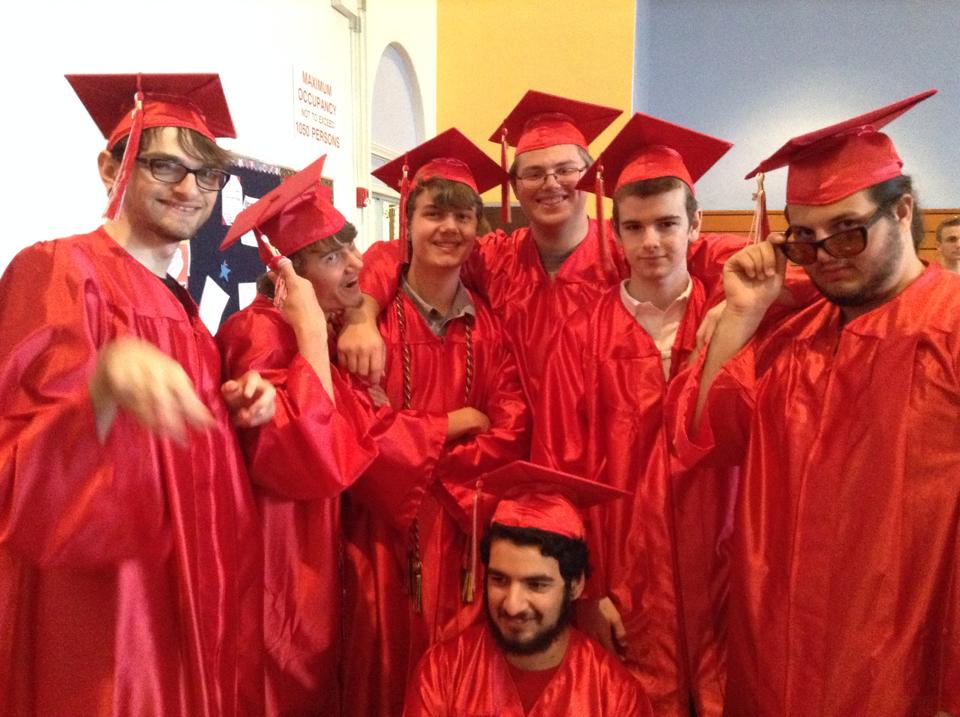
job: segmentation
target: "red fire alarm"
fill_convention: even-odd
[[[369,197],[369,189],[362,187],[356,187],[356,204],[357,208],[364,208],[367,204]]]

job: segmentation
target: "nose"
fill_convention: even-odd
[[[450,231],[457,231],[457,222],[455,214],[452,212],[445,212],[440,223],[443,230]]]
[[[525,591],[521,583],[513,583],[508,588],[504,599],[502,603],[502,608],[508,615],[515,616],[522,614],[526,609],[527,603]]]
[[[180,181],[173,185],[173,189],[177,192],[183,194],[193,194],[201,192],[194,173],[188,172]]]
[[[357,272],[361,270],[363,266],[363,260],[361,252],[356,247],[352,247],[347,255],[348,261],[348,268],[350,268]]]
[[[544,176],[543,185],[545,186],[552,181],[555,185],[560,186],[560,182],[556,173],[554,172],[549,172]]]
[[[642,244],[643,248],[649,251],[657,249],[660,244],[660,235],[654,226],[648,226],[643,229]]]

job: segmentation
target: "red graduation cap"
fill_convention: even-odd
[[[474,584],[473,568],[477,560],[477,541],[481,493],[489,494],[494,500],[493,506],[487,505],[487,512],[492,517],[483,521],[509,527],[532,528],[561,535],[573,539],[586,540],[586,531],[581,512],[592,506],[631,495],[625,491],[526,461],[517,460],[492,471],[477,481],[473,515],[470,568],[464,585],[464,599],[468,602],[473,600]]]
[[[622,110],[570,99],[529,89],[489,139],[501,144],[501,163],[503,170],[507,171],[507,146],[515,146],[517,155],[534,150],[559,145],[570,144],[578,146],[586,150],[589,144],[621,114]],[[502,222],[509,222],[509,184],[505,181],[502,186]]]
[[[119,215],[124,193],[138,153],[142,130],[154,127],[181,127],[194,130],[214,142],[217,137],[236,137],[235,131],[218,74],[100,74],[96,75],[65,75],[67,79],[107,140],[107,149],[112,149],[124,136],[129,136],[118,178],[114,185],[105,216],[115,220]]]
[[[489,522],[512,527],[533,528],[562,535],[569,538],[584,540],[587,533],[580,513],[588,508],[630,494],[619,489],[525,461],[514,461],[487,474],[480,481],[479,489],[499,499]]]
[[[890,138],[878,130],[938,91],[932,89],[833,125],[791,139],[746,176],[747,180],[761,172],[788,166],[786,197],[787,204],[816,205],[830,204],[861,190],[900,175],[903,164]]]
[[[312,243],[333,235],[345,225],[345,217],[331,204],[329,189],[320,183],[326,154],[296,174],[288,178],[253,204],[239,213],[220,246],[223,251],[250,231],[254,231],[258,241],[260,256],[265,265],[271,266],[274,256],[270,248],[271,243],[283,255],[287,256]],[[264,234],[269,240],[269,245],[264,239]]]
[[[674,177],[684,182],[693,193],[695,183],[732,147],[732,143],[641,113],[636,113],[619,132],[581,179],[577,188],[587,191],[594,191],[598,194],[613,197],[617,189],[632,182],[663,177]]]
[[[418,182],[437,177],[465,184],[479,194],[501,183],[505,176],[503,170],[486,154],[455,128],[451,128],[408,151],[395,159],[372,172],[374,176],[400,192],[400,223],[401,261],[406,261],[406,206],[411,188]]]
[[[529,90],[490,137],[490,141],[499,143],[504,141],[510,146],[516,147],[516,154],[562,144],[572,144],[585,148],[623,112],[619,109],[583,102],[541,92]]]

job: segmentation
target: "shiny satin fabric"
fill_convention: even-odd
[[[409,686],[403,717],[525,717],[579,717],[583,716],[652,717],[653,713],[641,687],[616,659],[600,646],[572,628],[569,643],[561,664],[530,712],[525,713],[505,659],[489,634],[487,625],[475,625],[456,638],[434,646],[422,659]]]
[[[687,381],[676,387],[674,425],[679,458],[688,465],[698,461],[738,462],[745,457],[735,530],[730,602],[727,715],[755,717],[868,714],[874,717],[960,713],[960,426],[960,278],[931,266],[898,297],[842,326],[837,308],[820,299],[769,335],[759,336],[727,364],[712,387],[702,423],[694,434],[689,429],[702,364],[695,365]]]
[[[393,717],[401,711],[407,680],[421,654],[434,642],[454,635],[480,617],[480,590],[472,604],[461,601],[461,572],[469,562],[469,527],[475,480],[485,472],[529,453],[529,417],[519,381],[517,367],[499,325],[488,308],[475,298],[477,315],[472,331],[473,379],[467,404],[486,414],[492,423],[489,431],[446,445],[432,466],[393,467],[392,479],[409,481],[419,489],[420,500],[413,511],[360,506],[351,496],[345,508],[345,527],[348,537],[348,561],[347,604],[352,612],[345,628],[350,649],[345,662],[345,715]],[[405,294],[406,341],[411,353],[412,408],[440,415],[464,406],[466,355],[464,318],[450,324],[443,340],[433,334]],[[402,405],[403,386],[400,332],[391,300],[379,326],[386,342],[388,361],[384,387],[393,405]],[[423,613],[415,614],[406,581],[410,527],[416,517],[419,530],[420,552],[423,568]]]
[[[276,413],[270,424],[240,432],[263,528],[265,560],[264,622],[266,709],[267,715],[338,715],[340,711],[340,679],[342,600],[342,567],[340,493],[352,484],[379,454],[371,429],[375,412],[366,397],[356,393],[335,366],[330,367],[336,401],[335,407],[313,369],[298,352],[295,334],[271,301],[259,295],[250,306],[228,318],[216,335],[224,361],[224,375],[235,379],[251,369],[257,371],[277,388]]]
[[[534,432],[539,423],[536,401],[542,375],[563,324],[579,307],[597,299],[604,289],[626,275],[620,249],[607,231],[610,252],[617,266],[616,274],[605,275],[597,260],[599,235],[597,222],[591,219],[586,237],[565,261],[555,277],[551,278],[544,269],[535,243],[529,229],[521,228],[508,235],[498,230],[479,239],[474,251],[462,270],[464,283],[487,300],[501,322],[505,333],[514,346],[522,384],[529,398],[533,415]],[[361,282],[364,292],[374,297],[381,306],[386,306],[397,290],[398,254],[393,242],[375,244],[365,255],[365,264]]]
[[[0,711],[4,715],[163,715],[188,717],[261,713],[263,701],[261,651],[262,550],[248,480],[220,391],[220,356],[186,292],[180,291],[187,310],[168,288],[102,231],[32,246],[15,257],[0,283]],[[202,402],[211,410],[217,424],[208,431],[191,431],[186,446],[147,434],[121,412],[103,444],[98,440],[87,386],[100,346],[123,335],[150,342],[181,363]]]
[[[688,715],[690,689],[704,714],[719,715],[722,709],[722,647],[717,638],[722,626],[723,603],[710,600],[721,597],[727,577],[714,552],[726,527],[714,519],[727,517],[712,502],[730,503],[730,486],[721,475],[672,475],[662,407],[667,390],[660,351],[623,304],[618,287],[613,287],[590,309],[577,313],[566,326],[544,382],[543,406],[552,406],[551,421],[536,438],[542,461],[631,492],[633,497],[592,509],[590,543],[594,573],[589,584],[596,597],[610,595],[621,612],[627,632],[626,665],[643,685],[657,715]],[[696,330],[708,306],[704,286],[694,278],[690,296],[672,351],[672,375],[679,372],[696,346]],[[682,630],[688,613],[692,623],[708,632],[694,636]],[[707,496],[696,479],[708,481],[712,489]],[[679,497],[676,489],[683,480],[685,488]],[[690,686],[690,670],[699,678]]]

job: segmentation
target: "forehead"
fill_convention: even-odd
[[[941,231],[941,241],[960,239],[960,225],[945,226]]]
[[[806,205],[796,204],[788,205],[787,210],[791,226],[798,226],[811,227],[828,225],[845,218],[868,216],[876,208],[874,203],[868,198],[868,190],[861,190],[829,205]]]
[[[562,581],[559,569],[559,564],[556,558],[543,556],[538,546],[524,545],[517,545],[506,539],[497,539],[492,542],[490,551],[489,570],[496,571],[516,579],[522,579],[537,576],[548,576]]]
[[[686,193],[684,187],[677,187],[657,194],[645,196],[632,195],[624,196],[617,201],[617,206],[620,222],[631,220],[636,221],[643,221],[664,216],[686,216]]]
[[[569,144],[562,144],[525,152],[517,156],[517,170],[533,166],[553,166],[568,163],[581,163],[580,149],[577,145]]]
[[[179,140],[179,129],[174,127],[160,127],[144,131],[141,141],[140,153],[162,154],[182,158],[192,157],[182,146]]]

